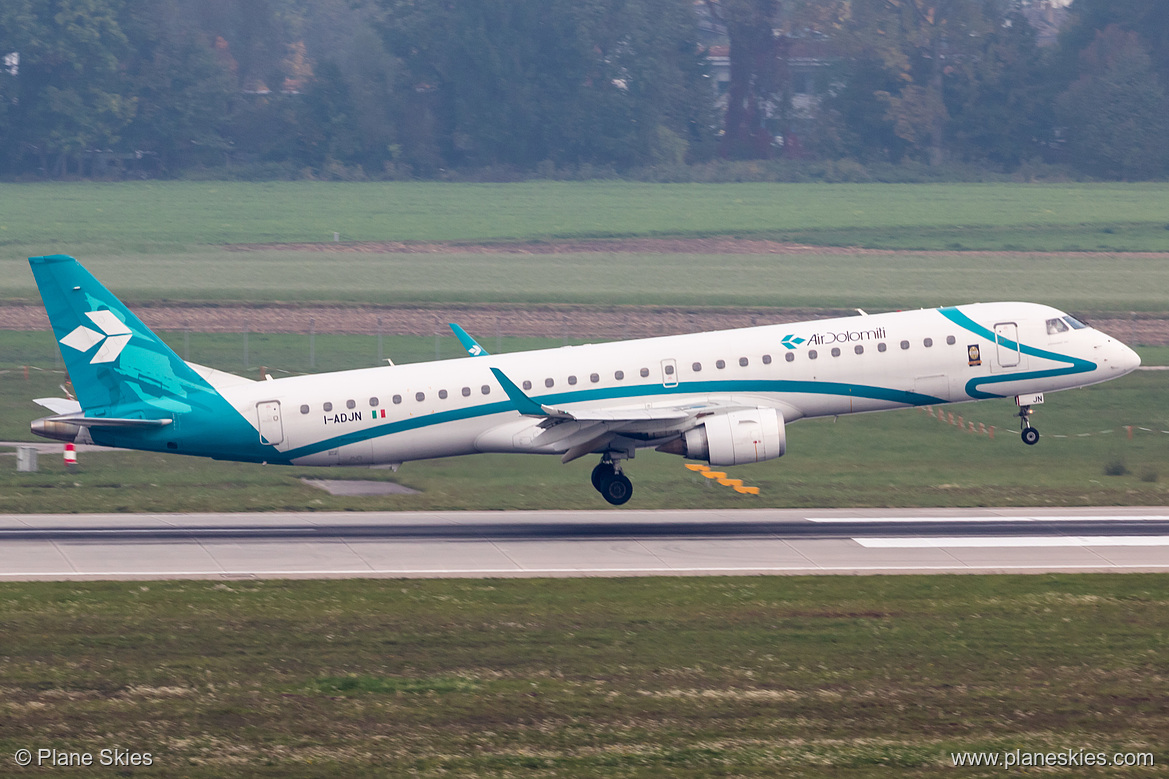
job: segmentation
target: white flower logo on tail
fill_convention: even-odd
[[[102,332],[97,332],[85,326],[80,326],[61,339],[59,343],[84,353],[100,342],[100,346],[90,360],[90,364],[106,363],[113,362],[119,355],[132,336],[131,330],[109,310],[92,311],[86,314]]]

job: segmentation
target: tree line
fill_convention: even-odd
[[[1169,174],[1169,4],[1161,0],[1073,0],[1056,43],[1042,47],[1031,21],[1049,0],[330,0],[5,0],[0,7],[0,175],[12,177],[233,175],[397,178],[442,176],[456,170],[490,176],[625,174],[646,169],[668,171],[716,160],[822,160],[860,164],[972,165],[1006,173],[1048,164],[1100,178],[1151,179]],[[716,78],[720,60],[728,76]]]

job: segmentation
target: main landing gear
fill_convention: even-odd
[[[1029,417],[1033,412],[1029,405],[1020,406],[1018,415],[1021,420],[1021,437],[1024,443],[1028,445],[1034,445],[1039,442],[1040,435],[1037,429],[1031,426]]]
[[[631,498],[633,489],[631,481],[623,474],[619,461],[606,454],[592,472],[591,478],[593,487],[612,505],[621,505],[627,502]]]

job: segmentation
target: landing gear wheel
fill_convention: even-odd
[[[1039,441],[1040,435],[1038,431],[1031,426],[1029,418],[1033,412],[1029,405],[1021,405],[1017,416],[1020,418],[1021,434],[1021,438],[1026,445],[1033,446]]]
[[[623,474],[615,472],[607,477],[602,479],[599,491],[606,501],[613,505],[623,505],[631,498],[633,489],[631,481]]]
[[[602,492],[602,484],[605,478],[611,478],[615,473],[614,464],[610,461],[602,460],[593,470],[591,476],[591,481],[592,485],[598,492]]]

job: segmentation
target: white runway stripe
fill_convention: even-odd
[[[1130,546],[1134,547],[1169,546],[1169,536],[1035,536],[989,537],[949,537],[901,538],[891,537],[853,538],[857,543],[868,548],[1001,548],[1024,547],[1101,547]]]
[[[897,523],[928,523],[947,522],[957,523],[984,522],[988,523],[1029,522],[1124,521],[1162,521],[1169,520],[1169,515],[1108,515],[1010,516],[993,515],[981,516],[936,516],[906,517],[808,517],[807,520],[814,523],[835,524],[857,523],[862,524]]]

